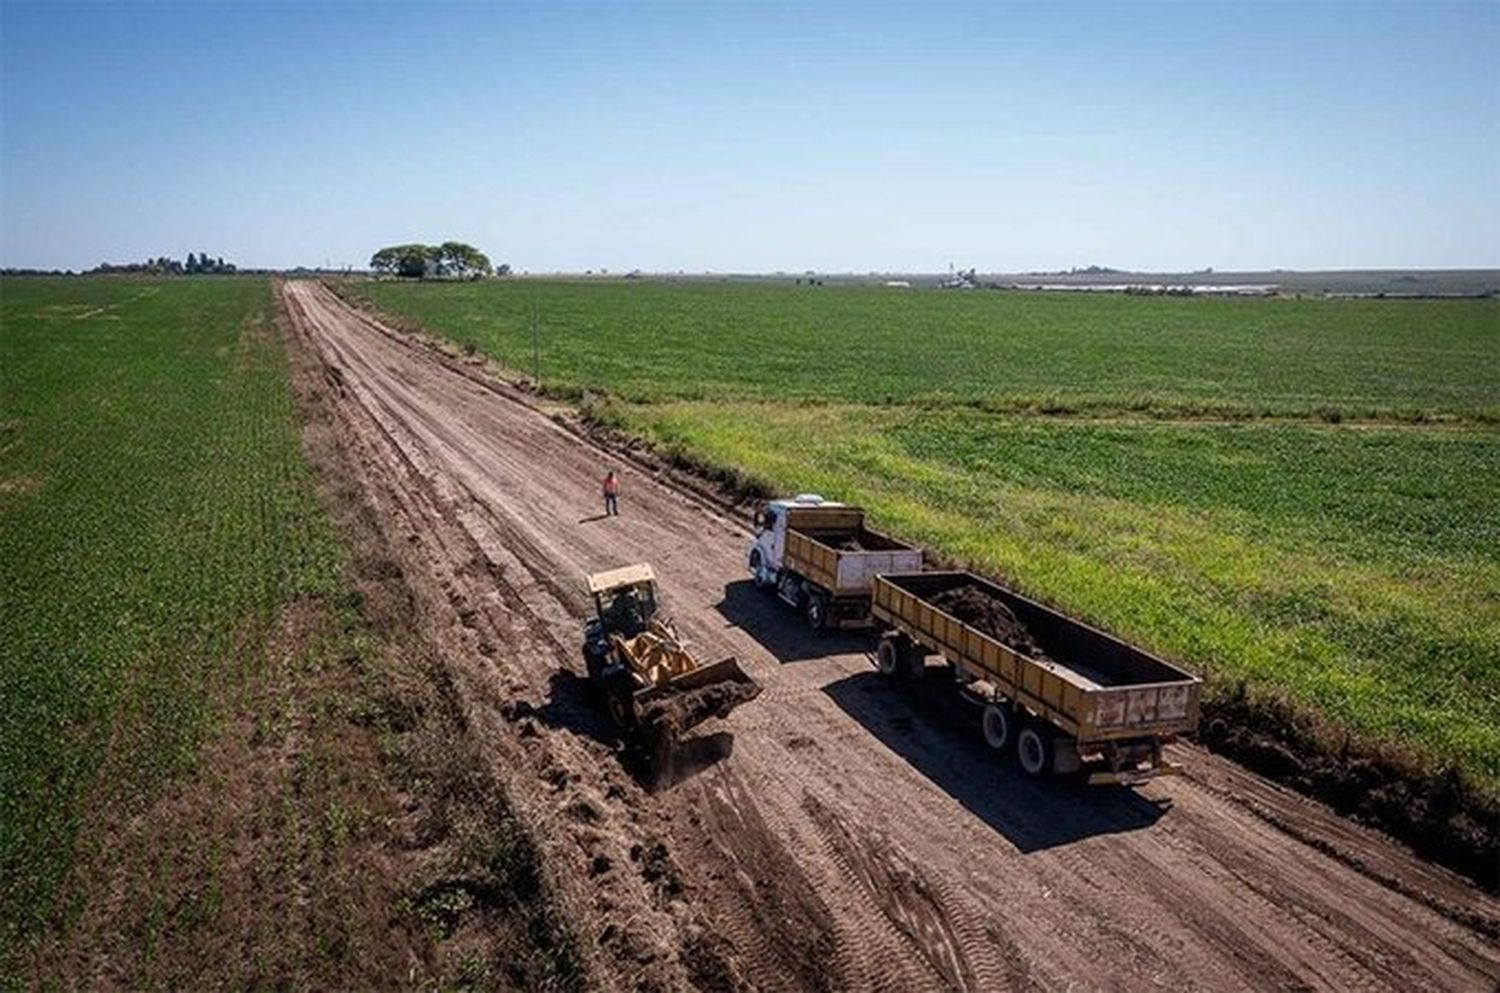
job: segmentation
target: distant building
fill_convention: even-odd
[[[973,289],[978,288],[977,274],[973,267],[968,270],[961,270],[957,272],[951,272],[940,281],[940,287],[946,289]]]

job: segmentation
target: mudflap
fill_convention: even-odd
[[[1163,741],[1159,739],[1148,742],[1138,742],[1121,746],[1105,745],[1108,770],[1091,773],[1087,780],[1090,785],[1112,785],[1133,786],[1161,776],[1175,775],[1182,773],[1182,766],[1168,761],[1163,757],[1162,750]]]
[[[1182,765],[1174,763],[1164,762],[1160,765],[1139,769],[1091,773],[1087,781],[1089,785],[1114,785],[1133,786],[1159,777],[1182,774]]]

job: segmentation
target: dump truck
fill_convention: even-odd
[[[661,611],[655,574],[648,564],[637,564],[587,575],[587,585],[596,613],[584,623],[583,652],[589,682],[597,689],[614,724],[626,742],[643,750],[654,762],[663,759],[682,733],[710,718],[723,716],[759,694],[760,688],[740,667],[734,656],[703,665],[689,649],[672,622]]]
[[[784,602],[801,611],[812,629],[870,627],[873,577],[881,573],[905,573],[922,569],[922,551],[865,526],[864,512],[860,508],[826,500],[815,494],[806,494],[768,502],[758,516],[758,531],[748,550],[748,567],[757,586],[774,591]]]
[[[1162,745],[1198,726],[1201,680],[1181,668],[1053,609],[968,572],[938,571],[924,573],[879,575],[873,582],[873,615],[883,630],[875,653],[878,670],[894,680],[922,678],[929,654],[943,657],[965,697],[982,707],[979,728],[987,745],[998,751],[1013,750],[1023,770],[1032,775],[1075,772],[1087,766],[1090,784],[1131,784],[1181,770],[1163,759]]]

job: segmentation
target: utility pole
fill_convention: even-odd
[[[541,385],[540,378],[540,346],[538,316],[535,300],[533,298],[531,312],[531,333],[533,357],[533,378],[535,387],[539,390]]]

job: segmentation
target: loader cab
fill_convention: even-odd
[[[656,604],[654,588],[649,584],[639,584],[620,588],[595,596],[596,614],[606,633],[616,633],[628,638],[633,637],[645,629],[655,613]]]
[[[818,494],[800,494],[794,497],[769,501],[757,515],[756,521],[757,533],[748,550],[748,565],[752,576],[757,584],[766,587],[775,585],[785,549],[787,512],[790,508],[820,506],[841,506],[841,504],[826,500]]]
[[[594,602],[595,616],[586,621],[584,627],[584,652],[590,676],[596,679],[610,666],[610,635],[617,634],[625,638],[632,638],[644,631],[657,613],[658,605],[655,576],[649,565],[641,564],[593,574],[588,577],[588,588]]]

